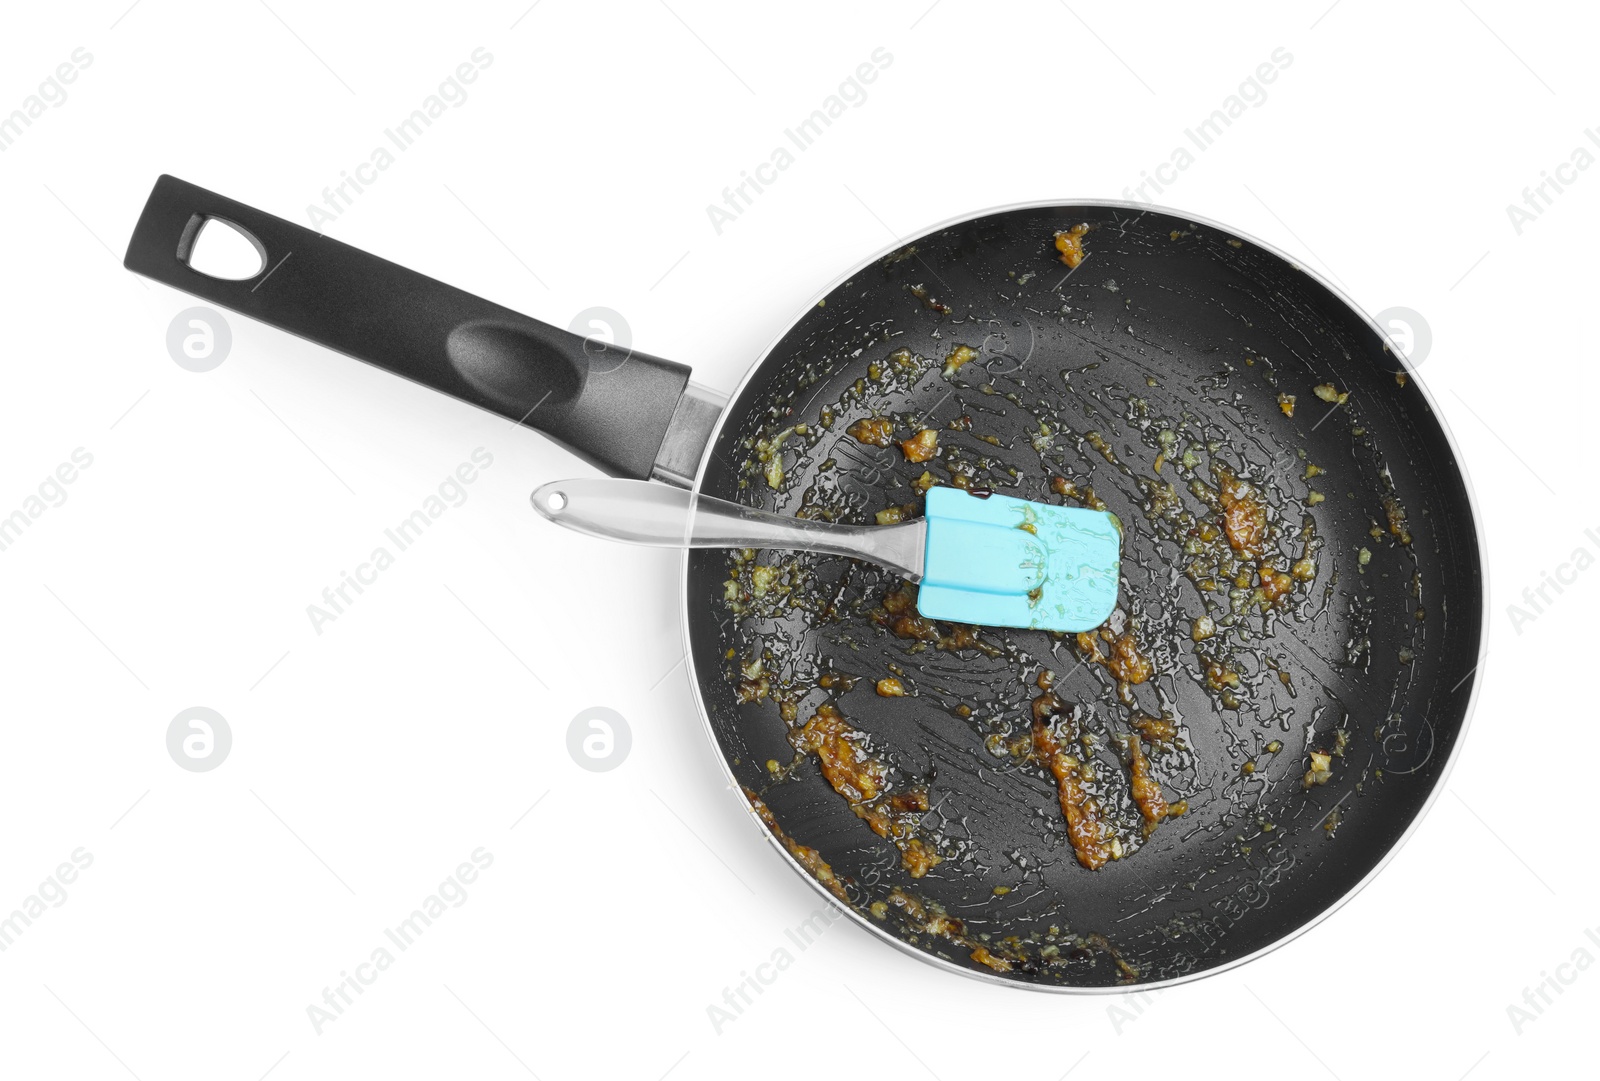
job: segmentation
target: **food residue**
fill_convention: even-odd
[[[1067,824],[1069,840],[1079,862],[1089,870],[1097,870],[1114,857],[1114,838],[1107,838],[1098,803],[1086,790],[1085,782],[1093,778],[1092,767],[1063,751],[1048,723],[1042,720],[1035,720],[1033,728],[1033,745],[1036,756],[1051,773],[1057,783],[1059,804]]]
[[[1147,830],[1152,829],[1168,815],[1169,807],[1162,793],[1160,783],[1152,775],[1138,735],[1132,735],[1127,740],[1130,775],[1130,791],[1133,799],[1145,821]]]
[[[1258,559],[1263,553],[1267,526],[1266,509],[1253,487],[1230,472],[1219,468],[1220,494],[1223,510],[1223,525],[1231,547],[1246,559]]]
[[[915,463],[927,462],[937,454],[938,446],[938,430],[924,428],[909,439],[900,442],[900,446],[905,457],[909,461]]]
[[[1066,230],[1057,232],[1053,238],[1062,263],[1074,269],[1087,257],[1082,240],[1090,228],[1087,224],[1077,224]]]
[[[857,420],[846,429],[847,433],[861,444],[887,448],[892,440],[894,425],[890,418],[877,416]]]
[[[940,862],[942,858],[916,835],[919,820],[929,807],[925,790],[888,793],[888,766],[867,750],[865,734],[852,727],[835,706],[823,703],[806,723],[791,733],[791,742],[798,751],[815,755],[825,780],[878,835],[895,843],[902,853],[902,867],[914,878],[920,878]]]
[[[942,373],[946,379],[952,378],[961,367],[975,359],[980,355],[977,350],[965,345],[957,344],[947,356],[943,364]]]

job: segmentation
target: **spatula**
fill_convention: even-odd
[[[926,491],[923,519],[885,526],[858,526],[787,517],[655,482],[615,479],[577,479],[547,483],[532,493],[532,505],[544,518],[577,532],[646,546],[698,548],[778,548],[829,554],[873,561],[920,585],[916,606],[923,617],[964,623],[1067,632],[1087,631],[1102,624],[1114,609],[1118,595],[1121,530],[1116,518],[1107,512],[1033,502],[997,494],[976,494],[939,485]]]

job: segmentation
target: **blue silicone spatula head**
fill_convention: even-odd
[[[957,622],[1064,632],[1086,631],[1102,625],[1116,606],[1119,585],[1121,530],[1116,518],[1108,512],[1032,502],[997,494],[979,496],[951,487],[932,487],[925,495],[925,563],[916,605],[923,617]]]

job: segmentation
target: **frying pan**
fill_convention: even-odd
[[[784,859],[873,934],[943,968],[1019,987],[1080,991],[1172,983],[1235,966],[1307,930],[1359,889],[1403,841],[1434,797],[1458,749],[1475,690],[1485,619],[1479,538],[1469,488],[1433,403],[1383,333],[1332,287],[1269,246],[1201,218],[1130,203],[1025,204],[942,225],[868,261],[826,291],[773,344],[727,401],[689,381],[687,367],[574,336],[166,175],[143,211],[125,259],[129,269],[392,371],[546,433],[611,475],[662,480],[777,512],[861,523],[889,507],[912,516],[928,483],[1106,507],[1125,527],[1121,605],[1101,633],[1084,639],[1034,632],[899,623],[891,573],[838,557],[743,551],[685,553],[685,628],[693,686],[715,748]],[[1113,857],[1091,871],[1078,856],[1033,716],[1072,751],[1078,796],[1087,795]],[[210,278],[187,265],[198,230],[212,217],[234,225],[257,243],[264,269],[242,282]],[[852,423],[887,416],[899,439],[934,428],[940,453],[925,464],[850,436]],[[1136,751],[1175,813],[1147,829],[1131,790]],[[1226,492],[1251,498],[1260,556],[1234,547]],[[1108,659],[1125,639],[1139,665],[1118,667]]]

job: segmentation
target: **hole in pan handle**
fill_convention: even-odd
[[[180,254],[192,269],[215,278],[233,281],[254,279],[266,269],[264,248],[254,236],[225,219],[212,217],[200,221],[196,234],[184,253],[185,245],[180,244]]]
[[[154,185],[129,244],[123,265],[129,270],[410,379],[547,434],[610,475],[648,478],[689,379],[689,367],[563,331],[305,228],[165,174]],[[259,271],[238,280],[209,275],[189,264],[198,235],[209,221],[225,222],[253,242],[263,260]]]

